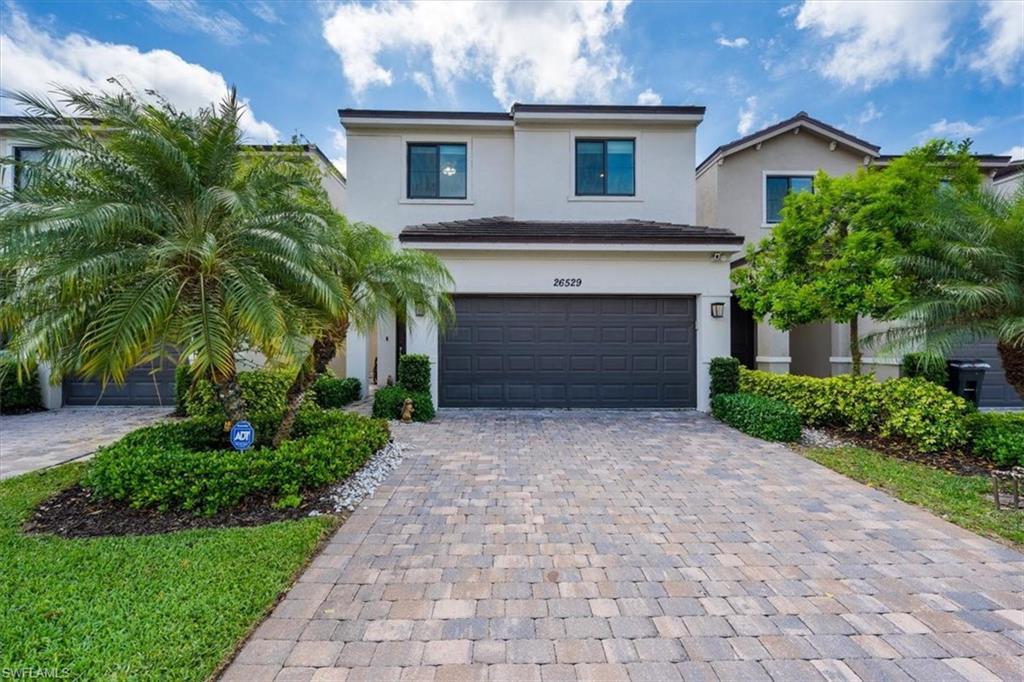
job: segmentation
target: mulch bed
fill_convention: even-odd
[[[185,511],[160,512],[155,510],[135,509],[124,503],[94,499],[88,490],[77,484],[42,502],[24,526],[25,533],[40,534],[53,534],[68,538],[81,538],[107,536],[147,535],[195,529],[256,526],[274,522],[301,519],[315,512],[343,517],[321,500],[322,491],[313,491],[305,495],[303,504],[297,508],[279,509],[272,508],[272,498],[249,498],[237,507],[222,511],[212,516],[201,516]]]
[[[976,456],[969,452],[954,450],[947,450],[931,453],[922,453],[903,440],[895,438],[885,438],[876,435],[853,433],[840,429],[825,429],[834,438],[881,453],[894,458],[917,463],[959,475],[970,476],[990,476],[992,471],[998,468],[989,460]]]

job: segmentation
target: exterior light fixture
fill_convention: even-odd
[[[711,313],[712,318],[720,318],[724,317],[724,310],[725,304],[721,302],[713,302],[710,307]]]
[[[415,305],[414,312],[416,317],[423,317],[426,313],[424,305],[419,303]]]

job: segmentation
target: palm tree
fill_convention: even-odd
[[[968,192],[944,191],[934,212],[924,225],[928,243],[918,252],[898,257],[895,264],[916,282],[915,293],[894,311],[894,317],[906,321],[883,335],[888,350],[919,346],[926,350],[943,356],[964,342],[995,337],[1008,382],[1024,398],[1024,188],[1013,198],[1005,199],[983,190]]]
[[[272,357],[302,357],[304,326],[314,311],[333,310],[340,293],[323,245],[327,225],[317,213],[304,207],[303,197],[316,192],[300,165],[282,162],[279,153],[256,158],[239,150],[241,107],[233,91],[218,105],[189,116],[157,97],[156,104],[144,102],[127,90],[105,95],[62,87],[55,91],[57,102],[23,93],[9,95],[28,115],[15,136],[43,150],[42,161],[19,164],[28,181],[22,189],[0,195],[0,272],[11,272],[14,281],[0,292],[0,331],[11,335],[7,353],[25,367],[41,361],[50,363],[55,381],[72,372],[120,383],[132,367],[175,351],[189,358],[194,376],[210,378],[231,421],[246,417],[236,377],[235,352],[245,345]]]
[[[314,332],[315,337],[308,354],[286,395],[286,409],[273,442],[275,447],[289,437],[296,416],[306,394],[318,375],[323,373],[335,355],[339,344],[343,343],[351,326],[368,331],[384,314],[393,313],[403,315],[411,307],[417,308],[431,322],[442,326],[451,313],[451,304],[447,292],[451,289],[452,279],[442,262],[432,254],[413,249],[395,249],[390,237],[373,226],[360,223],[350,224],[341,216],[335,213],[327,218],[335,228],[331,245],[335,252],[333,260],[336,275],[341,281],[344,293],[335,312],[326,314]]]

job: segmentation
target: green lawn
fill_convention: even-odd
[[[833,449],[815,448],[802,451],[805,456],[838,472],[863,483],[886,491],[902,501],[920,506],[957,525],[983,535],[1002,538],[1018,545],[1024,545],[1024,512],[996,511],[991,495],[991,479],[980,476],[962,476],[916,463],[885,456],[867,449],[855,447],[842,447]]]
[[[324,517],[245,528],[190,531],[163,535],[70,540],[55,537],[22,535],[18,528],[35,503],[78,480],[84,465],[75,464],[0,482],[0,604],[4,605],[0,626],[0,670],[15,668],[64,668],[73,679],[148,678],[202,681],[217,667],[293,579],[335,521]]]

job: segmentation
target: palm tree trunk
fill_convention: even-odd
[[[1014,346],[1008,342],[1002,341],[998,341],[997,348],[1001,358],[1007,382],[1013,386],[1019,397],[1024,398],[1024,345]]]
[[[308,391],[319,375],[326,371],[327,366],[336,354],[338,344],[345,340],[349,324],[348,319],[343,319],[326,328],[319,337],[314,340],[310,352],[293,381],[286,394],[286,404],[282,419],[271,445],[276,447],[289,438],[300,407]]]
[[[850,334],[851,372],[855,376],[861,375],[862,356],[859,333],[859,322],[858,318],[855,314],[849,322]]]
[[[233,371],[228,374],[220,377],[214,376],[213,380],[216,390],[216,394],[231,424],[246,419],[246,410],[240,387],[237,380],[237,375]]]

